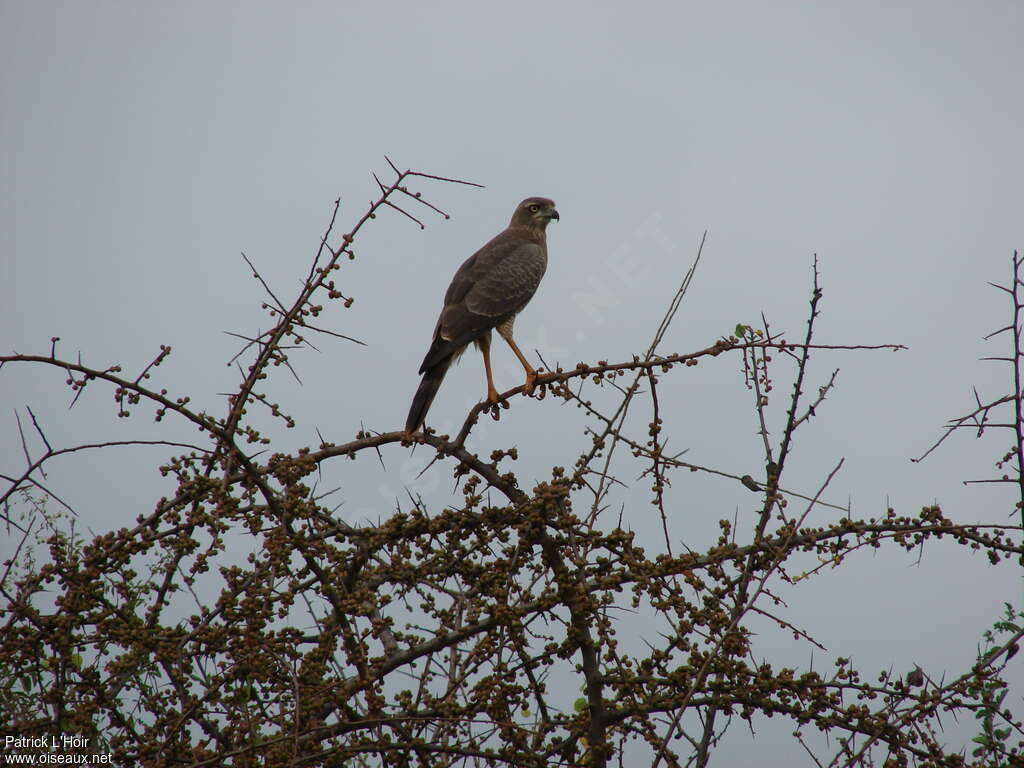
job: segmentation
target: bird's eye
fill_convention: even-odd
[[[539,207],[538,205],[534,204],[529,207],[529,210],[534,213],[538,211]]]

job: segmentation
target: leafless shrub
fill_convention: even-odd
[[[507,464],[518,457],[514,448],[476,456],[466,444],[486,405],[471,409],[457,435],[362,432],[345,444],[322,443],[293,453],[252,453],[272,442],[255,427],[246,409],[259,406],[287,424],[292,419],[265,395],[264,378],[292,365],[291,350],[328,331],[323,300],[350,304],[335,274],[365,224],[387,209],[421,223],[412,205],[442,213],[407,184],[426,181],[462,182],[392,167],[394,178],[346,234],[335,235],[338,202],[297,298],[285,302],[264,283],[272,329],[244,339],[240,383],[220,416],[192,410],[189,398],[148,384],[171,351],[166,347],[136,376],[48,354],[0,356],[0,366],[35,365],[65,376],[72,391],[107,385],[121,415],[152,407],[158,420],[177,418],[195,425],[196,439],[162,469],[177,480],[177,490],[129,527],[83,538],[59,514],[64,502],[51,493],[41,470],[54,457],[113,445],[52,446],[30,410],[18,419],[26,460],[24,470],[3,475],[2,507],[8,531],[21,540],[2,574],[1,724],[18,737],[75,732],[112,752],[115,764],[148,766],[515,765],[706,765],[730,721],[763,715],[787,718],[815,765],[957,766],[969,762],[940,739],[942,713],[988,716],[990,732],[1020,732],[1020,724],[999,708],[1000,675],[1024,632],[1011,627],[956,675],[937,682],[922,674],[867,676],[842,657],[831,671],[777,667],[763,661],[749,623],[766,617],[813,647],[813,630],[793,626],[777,611],[780,591],[863,548],[892,547],[912,551],[940,538],[986,552],[992,562],[1021,561],[1020,525],[958,525],[937,507],[864,521],[833,505],[835,523],[807,526],[842,461],[809,493],[783,487],[794,439],[835,386],[836,374],[812,384],[809,359],[823,350],[898,349],[898,345],[819,345],[814,332],[822,296],[816,263],[806,329],[798,342],[779,337],[765,320],[689,353],[663,353],[660,345],[693,276],[688,274],[645,352],[619,363],[600,362],[544,372],[537,397],[558,397],[587,410],[589,447],[532,488],[523,488]],[[765,469],[756,476],[696,465],[666,451],[667,422],[658,387],[666,376],[699,376],[694,365],[736,361],[759,425]],[[375,526],[342,521],[315,489],[318,468],[385,447],[406,451],[422,443],[459,478],[459,492],[444,509],[427,509],[415,499]],[[681,470],[727,476],[759,496],[759,511],[749,536],[723,518],[719,538],[704,550],[679,552],[666,489]],[[620,456],[643,460],[663,526],[663,551],[640,547],[608,500]],[[1013,392],[954,423],[982,428],[994,406],[1013,405],[1017,449],[1005,457],[1021,482],[1020,379]],[[641,653],[622,639],[637,612],[662,628]],[[241,531],[258,541],[258,552],[241,564],[227,551],[226,536]],[[978,758],[986,765],[1022,764],[1006,736]],[[1014,269],[1013,370],[1020,372],[1018,261]],[[631,434],[627,413],[644,407],[652,413],[646,434]],[[778,399],[783,400],[785,429],[774,440],[767,424]],[[786,566],[808,552],[821,565],[795,577]],[[595,387],[619,393],[612,411],[591,402]],[[198,579],[217,577],[216,599],[192,591]],[[781,378],[789,395],[775,395]]]

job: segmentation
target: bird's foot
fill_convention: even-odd
[[[536,381],[538,378],[538,374],[535,370],[527,373],[523,391],[528,396],[532,396]]]
[[[493,406],[498,404],[502,401],[497,390],[492,387],[489,387],[486,399],[487,403]]]
[[[487,404],[485,411],[490,413],[491,417],[496,421],[500,419],[500,413],[502,409],[507,409],[511,406],[507,400],[500,398],[496,390],[489,390],[486,400]]]

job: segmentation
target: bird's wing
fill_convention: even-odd
[[[521,310],[535,293],[546,268],[546,251],[543,244],[515,237],[503,233],[484,246],[460,267],[446,292],[445,305],[438,320],[433,343],[421,366],[421,372],[478,338],[501,322]]]
[[[464,299],[467,309],[476,314],[494,318],[503,317],[520,311],[532,298],[545,272],[547,260],[544,246],[536,242],[520,240],[511,240],[500,244],[478,263],[476,279]]]

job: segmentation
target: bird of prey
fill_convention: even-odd
[[[545,272],[547,263],[546,228],[551,220],[560,218],[552,200],[540,197],[529,197],[516,207],[508,227],[481,248],[460,266],[446,292],[443,306],[434,331],[431,345],[419,369],[422,379],[413,399],[406,423],[406,432],[411,434],[421,426],[449,367],[472,341],[479,348],[483,356],[487,382],[487,401],[495,405],[499,400],[493,381],[490,357],[491,330],[495,328],[506,341],[526,371],[525,392],[531,394],[537,373],[513,341],[512,329],[515,317],[532,298]]]

